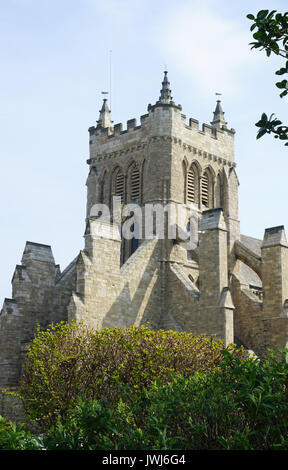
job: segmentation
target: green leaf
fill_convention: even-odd
[[[269,14],[267,18],[267,20],[272,18],[273,16],[276,12],[276,10],[272,10]]]
[[[254,15],[250,14],[248,14],[247,17],[248,19],[253,20],[255,19]]]
[[[268,117],[267,117],[266,113],[262,113],[261,120],[261,121],[265,122],[264,123],[268,121]]]
[[[282,74],[287,73],[287,68],[282,68],[278,70],[274,73],[277,75],[284,75]]]
[[[264,19],[267,15],[269,12],[269,10],[263,10],[259,11],[257,15],[257,19]]]
[[[278,82],[277,81],[276,86],[281,89],[283,88],[287,88],[287,80],[282,80],[284,81]]]
[[[258,133],[256,137],[256,139],[259,139],[260,138],[267,133],[267,129],[261,129]]]

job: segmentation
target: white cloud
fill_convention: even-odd
[[[161,55],[167,59],[169,71],[169,62],[188,76],[200,92],[223,92],[226,96],[238,92],[241,88],[241,82],[247,68],[257,64],[257,54],[253,54],[250,50],[251,34],[245,17],[239,20],[235,19],[220,17],[214,8],[205,6],[195,6],[194,1],[192,5],[183,5],[181,9],[170,10],[167,16],[153,38]]]

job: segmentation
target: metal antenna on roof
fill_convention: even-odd
[[[110,50],[109,53],[109,74],[110,90],[110,112],[112,109],[112,50]]]

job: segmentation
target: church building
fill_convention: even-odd
[[[226,346],[231,343],[239,344],[261,356],[270,348],[285,348],[288,340],[288,247],[283,226],[267,228],[262,240],[241,234],[238,212],[238,180],[234,155],[234,130],[228,127],[220,100],[217,101],[211,123],[200,126],[198,121],[183,114],[182,107],[173,101],[168,76],[165,70],[159,98],[138,121],[130,119],[124,129],[121,123],[114,125],[106,98],[103,102],[98,121],[89,130],[89,148],[87,187],[87,205],[83,246],[74,260],[62,271],[56,263],[50,246],[27,241],[20,264],[16,266],[12,280],[12,297],[5,299],[0,315],[0,387],[16,387],[25,353],[38,325],[44,329],[50,324],[62,321],[82,321],[91,328],[97,329],[147,324],[154,329],[169,329],[221,338]]]

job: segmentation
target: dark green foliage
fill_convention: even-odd
[[[197,371],[209,371],[218,367],[222,357],[223,342],[214,341],[204,337],[198,337],[191,334],[172,331],[156,331],[146,327],[115,328],[92,332],[82,325],[60,323],[43,332],[39,331],[27,354],[20,385],[20,392],[25,409],[32,419],[38,419],[42,426],[51,426],[59,416],[64,419],[66,412],[81,395],[84,400],[97,400],[103,397],[111,404],[117,402],[123,386],[128,386],[131,394],[137,394],[157,379],[163,384],[169,382],[171,374],[189,376]]]
[[[49,431],[44,441],[47,448],[56,449],[142,449],[173,450],[177,449],[208,450],[267,450],[288,448],[288,394],[287,390],[288,380],[288,369],[285,353],[280,360],[272,355],[262,364],[257,360],[250,359],[243,361],[230,352],[224,352],[224,360],[220,369],[213,372],[197,373],[189,377],[179,377],[164,385],[157,381],[137,396],[132,394],[124,403],[121,398],[116,405],[109,407],[102,401],[85,403],[80,399],[64,424],[58,423],[55,428]]]
[[[223,364],[223,368],[225,380],[223,381],[226,390],[229,386],[235,396],[234,400],[245,418],[246,424],[246,431],[247,445],[252,449],[288,449],[288,374],[287,351],[279,352],[275,352],[271,351],[266,360],[262,363],[257,360],[242,361],[224,352],[226,359]],[[224,443],[229,447],[230,445],[234,448],[236,444],[232,437]],[[237,439],[239,435],[237,432]]]
[[[287,140],[288,136],[288,127],[283,125],[281,121],[277,118],[273,118],[274,114],[271,115],[269,119],[265,113],[263,113],[260,120],[255,124],[256,126],[260,128],[257,135],[257,139],[261,138],[261,137],[267,133],[274,133],[276,139],[276,137],[280,139],[281,140]],[[288,143],[285,143],[285,145],[288,145]]]
[[[137,392],[126,383],[120,386],[118,399],[110,402],[103,398],[97,399],[78,397],[62,418],[59,414],[57,421],[44,432],[42,440],[34,438],[19,425],[0,425],[0,447],[5,448],[21,449],[34,447],[50,450],[200,450],[288,450],[288,376],[287,351],[270,353],[264,361],[251,358],[245,359],[233,350],[223,350],[219,367],[185,376],[173,373],[165,384],[159,378]]]
[[[23,423],[14,423],[6,420],[0,416],[0,450],[38,450],[40,447],[40,440],[29,431],[25,427]]]
[[[288,11],[283,14],[279,13],[275,10],[260,10],[256,16],[250,14],[246,17],[253,22],[250,30],[255,31],[253,34],[254,42],[250,43],[253,48],[265,51],[268,58],[272,53],[285,59],[284,65],[274,73],[277,75],[282,76],[288,73]],[[269,119],[264,112],[261,118],[256,124],[259,129],[257,136],[257,140],[267,133],[273,133],[274,137],[283,140],[288,140],[288,127],[282,124],[279,119],[273,118],[274,114],[271,115]],[[280,81],[276,82],[276,87],[281,90],[280,97],[286,96],[288,92],[288,80],[285,78]],[[288,142],[284,143],[287,147]]]
[[[131,414],[129,407],[120,400],[117,404],[109,407],[105,400],[93,401],[94,400],[83,401],[83,399],[79,398],[68,417],[63,423],[59,418],[57,423],[46,432],[42,442],[47,450],[103,450],[138,449],[141,444],[141,430],[137,430],[134,424],[134,418]],[[128,445],[132,442],[132,446]]]

